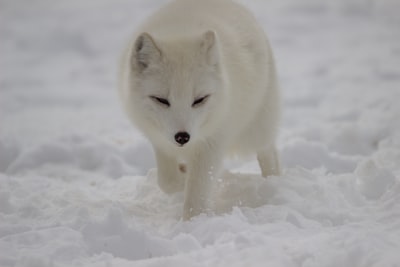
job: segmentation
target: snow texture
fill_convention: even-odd
[[[279,142],[284,171],[281,177],[261,178],[255,159],[228,162],[231,171],[215,181],[214,215],[201,215],[186,223],[181,220],[183,194],[167,196],[156,185],[155,163],[150,145],[128,121],[120,109],[115,88],[118,57],[134,29],[151,12],[163,4],[166,0],[100,0],[96,1],[0,0],[0,266],[37,267],[64,266],[242,266],[367,267],[400,266],[400,15],[400,3],[396,0],[294,0],[246,1],[267,32],[275,52],[283,94],[284,113]]]

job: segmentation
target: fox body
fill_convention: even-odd
[[[275,146],[280,110],[279,95],[273,59],[269,44],[263,31],[249,11],[242,6],[230,0],[175,0],[165,6],[146,20],[135,35],[123,56],[121,67],[119,92],[125,109],[130,119],[151,141],[156,156],[159,186],[166,194],[184,190],[184,201],[183,218],[188,219],[208,210],[211,201],[209,195],[212,179],[220,175],[224,158],[230,155],[241,156],[256,154],[264,177],[271,175],[279,175],[279,162]]]

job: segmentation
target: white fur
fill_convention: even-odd
[[[262,29],[251,14],[242,6],[229,0],[176,0],[167,5],[149,18],[141,27],[124,55],[121,69],[120,90],[121,98],[129,118],[152,142],[158,164],[158,181],[161,188],[166,194],[184,190],[185,197],[183,218],[187,219],[206,211],[209,204],[210,180],[219,175],[224,157],[233,154],[237,156],[256,154],[262,171],[262,176],[279,175],[279,162],[275,146],[280,104],[274,64],[269,44]],[[180,147],[174,137],[177,132],[186,132],[190,134],[189,142]],[[192,107],[193,101],[208,95],[210,96],[196,107]],[[154,97],[162,98],[169,101],[169,106],[158,102]]]

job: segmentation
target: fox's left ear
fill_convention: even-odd
[[[216,32],[212,30],[209,30],[202,35],[201,48],[206,58],[206,62],[210,65],[216,66],[219,63],[219,61],[218,38]]]

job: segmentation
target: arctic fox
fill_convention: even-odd
[[[240,156],[256,154],[263,176],[279,175],[280,169],[275,143],[280,112],[280,103],[274,63],[270,47],[264,32],[250,12],[242,6],[230,0],[176,0],[168,4],[153,15],[141,26],[124,54],[120,76],[120,95],[126,111],[130,119],[148,138],[152,144],[156,156],[159,186],[166,194],[184,190],[183,220],[187,220],[203,212],[207,212],[211,201],[209,193],[212,179],[217,178],[221,173],[224,157],[231,155]]]

